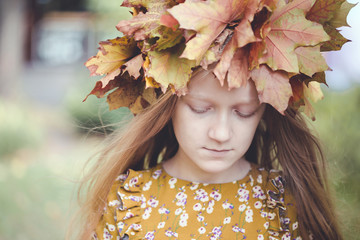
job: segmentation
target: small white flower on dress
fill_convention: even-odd
[[[157,227],[159,229],[164,228],[165,224],[165,222],[160,222]]]
[[[152,232],[147,232],[145,236],[145,239],[147,240],[151,240],[155,239],[155,234],[154,236],[155,231],[150,231]]]
[[[187,197],[187,195],[183,192],[178,192],[176,195],[176,199],[182,200],[180,199],[186,199]]]
[[[204,217],[199,215],[197,218],[198,222],[200,222],[204,221]]]
[[[170,212],[168,209],[162,206],[162,208],[161,206],[158,210],[159,214],[169,214]]]
[[[150,213],[149,212],[145,212],[142,216],[143,219],[148,219],[150,217]]]
[[[245,189],[239,189],[238,191],[239,201],[241,202],[245,202],[249,200],[249,191]]]
[[[114,201],[110,201],[108,204],[108,206],[116,206],[121,204],[119,200],[112,200]]]
[[[231,222],[231,217],[226,217],[223,222],[223,224],[227,224]]]
[[[208,203],[208,206],[213,207],[215,205],[215,201],[214,200],[210,200]]]
[[[122,223],[121,221],[117,223],[118,230],[121,232],[123,229],[125,225],[123,221]]]
[[[134,217],[134,214],[130,212],[128,212],[124,215],[126,216],[122,219],[124,220]]]
[[[256,198],[263,200],[266,199],[266,196],[264,192],[260,186],[254,186],[253,189],[253,197]]]
[[[128,175],[126,174],[120,174],[116,179],[116,181],[120,181],[118,180],[125,181],[128,177]]]
[[[192,183],[192,185],[190,187],[191,190],[194,190],[198,188],[199,184],[197,183]]]
[[[260,213],[261,217],[266,218],[268,214],[266,213],[268,212],[262,211],[261,210],[261,215]]]
[[[252,176],[252,175],[249,176],[250,180],[250,186],[253,186],[254,184],[254,180]]]
[[[162,171],[163,170],[159,169],[157,170],[152,174],[152,178],[157,179],[158,179],[162,172]]]
[[[152,208],[151,207],[147,207],[144,211],[146,213],[151,213],[152,212]]]
[[[264,228],[267,229],[269,228],[269,222],[267,222],[264,224]]]
[[[268,215],[268,219],[271,220],[275,219],[276,213],[273,213],[269,212]]]
[[[212,191],[210,194],[210,197],[214,198],[214,200],[219,201],[220,200],[222,195],[220,195],[222,194],[216,191]]]
[[[298,227],[298,222],[295,222],[292,226],[293,230],[296,230]]]
[[[114,225],[106,223],[107,227],[108,227],[109,231],[115,231],[116,229]]]
[[[254,206],[256,209],[260,209],[262,207],[262,203],[260,201],[256,201],[254,205]]]
[[[108,240],[110,240],[112,237],[108,230],[105,228],[104,227],[103,235],[103,239]]]
[[[137,186],[135,185],[139,183],[139,181],[138,176],[131,178],[129,182],[129,186],[132,187]]]
[[[303,239],[299,236],[294,240],[301,240]]]
[[[214,208],[209,206],[209,207],[206,208],[206,212],[209,214],[211,214],[213,212]]]
[[[254,221],[253,220],[253,219],[252,215],[247,215],[246,214],[245,221],[249,223]]]
[[[148,203],[148,206],[149,204],[152,208],[156,208],[159,202],[160,201],[150,198],[152,199],[149,199],[147,203]]]
[[[174,185],[177,181],[177,179],[176,178],[172,178],[167,182],[171,185]]]
[[[245,204],[241,204],[239,207],[239,211],[241,212],[245,211],[246,207],[246,205]]]
[[[245,229],[241,228],[239,228],[239,227],[235,225],[236,226],[232,226],[233,233],[234,232],[238,232],[245,233]]]
[[[180,215],[180,219],[183,220],[187,220],[188,219],[188,215],[185,211]]]
[[[187,220],[183,219],[182,218],[179,222],[179,225],[182,227],[186,227],[187,225]]]
[[[234,207],[232,204],[227,202],[227,199],[222,205],[223,209],[233,209]]]
[[[222,233],[221,228],[223,227],[219,226],[221,227],[215,227],[212,229],[213,239],[215,239],[219,238]]]
[[[281,240],[291,240],[291,234],[288,232],[286,232],[281,238]]]
[[[200,234],[204,234],[206,231],[207,230],[203,227],[200,227],[198,230],[198,231]]]
[[[177,215],[181,214],[182,210],[183,209],[179,208],[175,210],[175,215]]]
[[[253,216],[253,210],[251,209],[247,209],[249,210],[246,210],[245,214],[247,215],[245,216]]]
[[[137,231],[141,229],[141,225],[139,224],[134,223],[133,225],[132,223],[132,228]]]
[[[262,182],[262,175],[258,175],[257,180],[257,182],[261,184]]]
[[[152,184],[152,183],[151,179],[149,182],[145,183],[142,189],[144,191],[148,191],[150,188]]]
[[[261,234],[259,234],[257,238],[259,240],[264,240],[264,236]],[[261,176],[261,175],[260,174],[260,176]]]
[[[202,207],[203,206],[199,203],[197,203],[193,206],[193,210],[196,211],[200,211]]]
[[[178,237],[178,233],[174,232],[170,230],[166,230],[165,233],[166,236],[169,237],[173,237],[171,236]]]

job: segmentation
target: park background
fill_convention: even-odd
[[[130,16],[127,10],[120,7],[121,0],[0,0],[0,7],[0,216],[0,240],[28,240],[63,239],[71,216],[76,208],[76,182],[82,174],[83,163],[103,146],[102,140],[113,128],[104,126],[116,123],[129,113],[124,109],[109,112],[104,99],[100,100],[93,96],[83,103],[83,99],[91,90],[97,79],[89,77],[89,73],[83,64],[89,57],[96,54],[97,43],[101,40],[115,38],[119,35],[114,26],[121,20]],[[356,6],[349,14],[348,21],[352,28],[343,28],[341,33],[353,41],[344,45],[341,51],[325,55],[332,71],[327,72],[328,87],[322,86],[326,99],[315,104],[317,118],[315,122],[308,121],[315,127],[324,145],[330,168],[331,183],[336,193],[336,205],[339,212],[346,239],[360,239],[360,127],[360,86],[360,7]]]

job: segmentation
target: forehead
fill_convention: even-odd
[[[257,91],[253,82],[254,81],[249,81],[245,86],[237,88],[229,89],[226,82],[222,87],[220,81],[216,78],[214,74],[208,71],[203,71],[193,77],[190,81],[188,88],[190,92],[185,96],[189,96],[189,98],[194,98],[213,101],[218,102],[226,102],[230,104],[242,104],[240,103],[249,104],[258,104],[259,102]]]

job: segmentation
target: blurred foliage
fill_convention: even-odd
[[[42,136],[41,126],[39,124],[36,120],[32,112],[27,109],[26,106],[20,105],[6,101],[0,99],[0,137],[1,135],[0,144],[0,160],[13,153],[18,150],[26,148],[31,148],[37,146],[41,142]]]
[[[65,106],[70,116],[73,120],[75,126],[80,133],[105,135],[111,132],[120,126],[123,121],[133,116],[127,108],[122,108],[110,111],[106,102],[106,97],[99,99],[91,94],[85,102],[82,101],[95,85],[96,79],[91,79],[86,72],[85,76],[79,75],[77,85],[70,89],[67,95]]]
[[[360,125],[359,127],[360,113],[359,109],[360,103],[360,86],[356,85],[347,91],[337,92],[329,92],[325,91],[325,99],[315,104],[317,120],[313,124],[319,134],[324,146],[325,153],[329,163],[329,177],[337,196],[336,205],[337,209],[340,213],[342,227],[346,239],[360,239],[360,184],[360,149],[359,145],[360,135]]]

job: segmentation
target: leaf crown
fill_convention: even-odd
[[[260,101],[271,105],[283,114],[288,106],[305,112],[310,118],[314,119],[314,112],[310,100],[314,102],[323,98],[319,83],[326,84],[324,71],[329,69],[321,52],[339,50],[348,40],[342,36],[337,28],[347,25],[346,18],[353,5],[344,0],[296,0],[290,1],[278,0],[124,0],[122,6],[131,8],[133,19],[120,21],[116,27],[124,36],[100,42],[98,54],[90,58],[85,64],[93,75],[103,75],[89,95],[95,95],[100,98],[107,95],[107,101],[111,110],[121,107],[127,107],[135,114],[153,103],[161,93],[170,89],[178,95],[186,94],[188,82],[194,70],[199,67],[207,69],[210,64],[216,64],[212,71],[222,84],[227,81],[229,88],[243,87],[250,78],[254,81]]]

